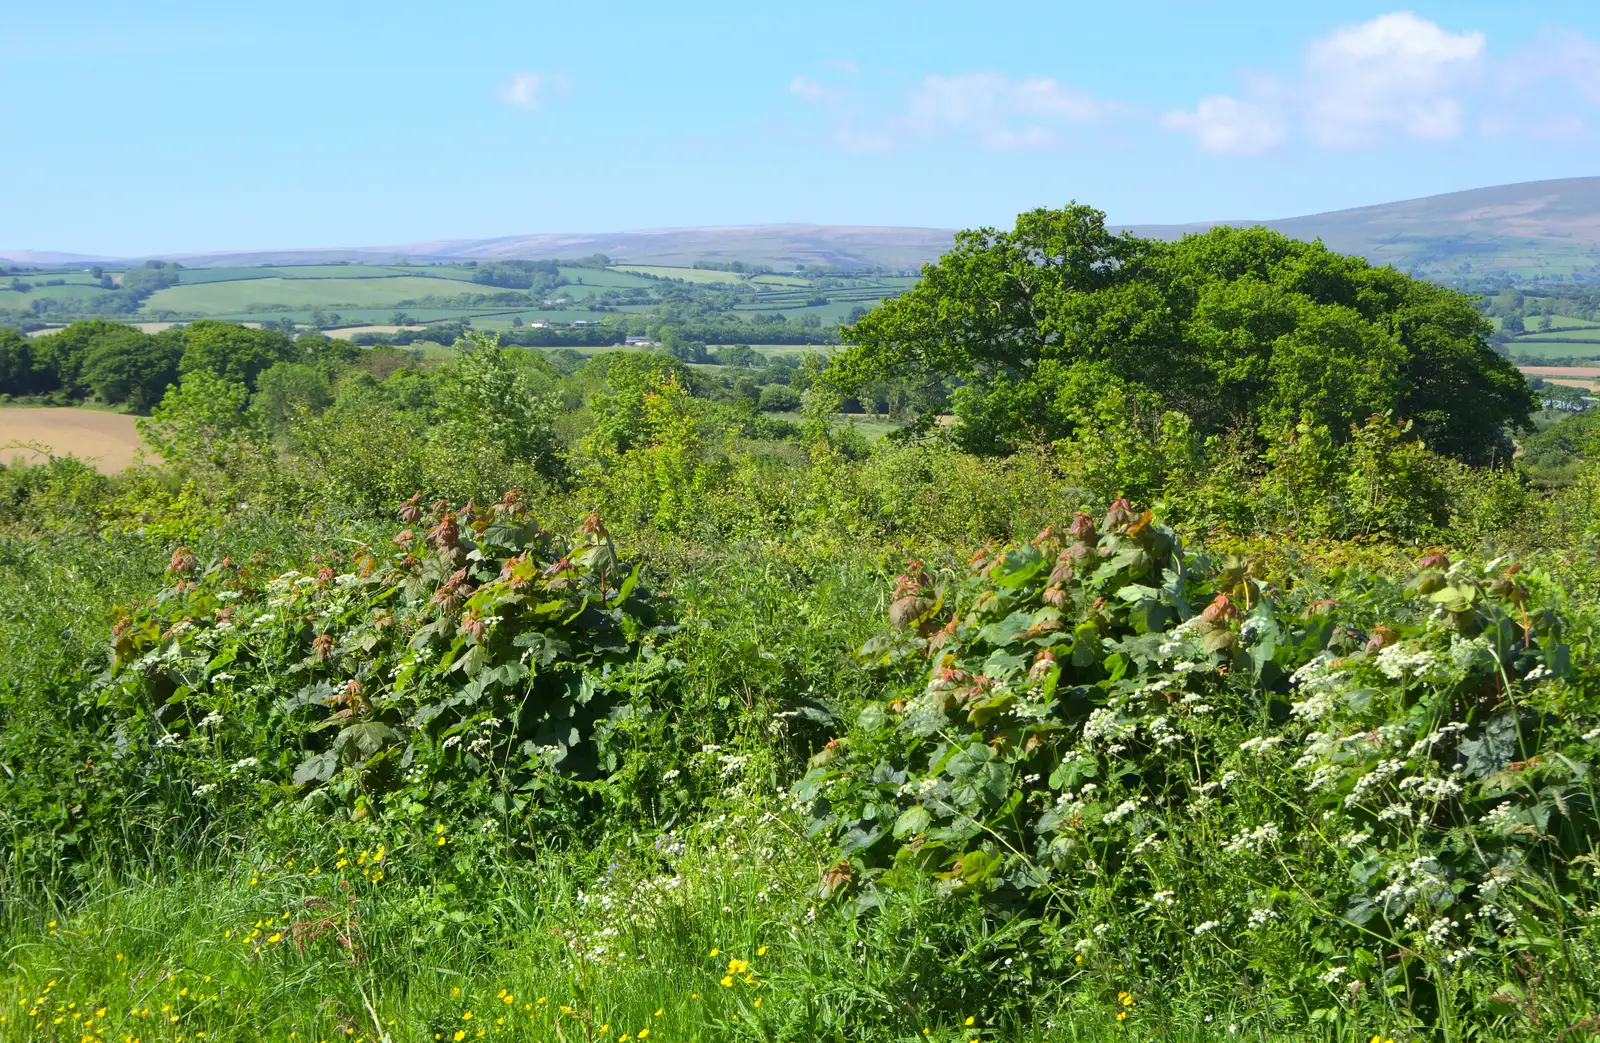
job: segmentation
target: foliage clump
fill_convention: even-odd
[[[585,785],[618,768],[618,751],[608,744],[617,715],[626,714],[626,675],[642,649],[664,631],[656,600],[639,585],[639,567],[621,560],[606,528],[592,515],[570,539],[543,531],[514,490],[489,508],[408,501],[400,512],[407,525],[384,546],[363,545],[315,556],[305,567],[266,578],[225,558],[203,569],[186,547],[173,553],[166,589],[116,622],[111,664],[98,699],[113,708],[124,740],[147,746],[166,774],[182,774],[218,803],[236,799],[258,779],[330,812],[361,817],[396,798],[439,807],[492,808],[514,836],[570,818],[585,802]]]
[[[1324,581],[1273,575],[1241,559],[1186,552],[1173,533],[1118,501],[1098,524],[1086,514],[1017,545],[978,552],[966,577],[938,576],[917,561],[897,581],[886,630],[860,652],[899,683],[861,711],[853,729],[817,755],[796,792],[812,808],[813,826],[837,844],[837,862],[823,877],[822,890],[876,908],[892,893],[931,886],[946,897],[968,895],[1054,939],[1057,958],[1090,953],[1173,973],[1186,955],[1303,947],[1320,954],[1305,975],[1335,988],[1405,986],[1422,1015],[1437,1016],[1447,971],[1479,955],[1547,954],[1559,931],[1539,924],[1540,910],[1593,876],[1587,863],[1600,832],[1591,771],[1599,747],[1592,676],[1575,670],[1554,583],[1503,558],[1478,566],[1429,553],[1407,583],[1345,570]]]

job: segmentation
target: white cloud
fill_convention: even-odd
[[[830,106],[838,104],[841,99],[841,93],[836,87],[831,87],[804,75],[795,75],[788,84],[788,92],[810,104]]]
[[[1306,130],[1321,144],[1338,148],[1376,143],[1384,130],[1394,126],[1419,139],[1448,140],[1461,134],[1462,108],[1457,92],[1479,69],[1487,40],[1482,32],[1451,33],[1409,12],[1397,12],[1336,31],[1308,47],[1303,60]]]
[[[1217,95],[1203,99],[1194,110],[1170,112],[1160,120],[1164,127],[1193,134],[1202,149],[1220,154],[1256,156],[1286,141],[1293,126],[1326,148],[1371,146],[1393,131],[1424,140],[1441,141],[1459,137],[1463,123],[1462,91],[1482,73],[1487,38],[1480,31],[1453,33],[1410,12],[1396,12],[1356,25],[1343,27],[1313,42],[1303,51],[1298,77],[1284,83],[1264,77],[1248,78],[1240,97]]]
[[[833,140],[849,149],[884,152],[918,139],[943,136],[967,137],[988,148],[1003,149],[1053,147],[1062,144],[1066,126],[1097,121],[1118,107],[1047,76],[1012,78],[996,72],[984,71],[950,75],[930,74],[909,89],[904,109],[882,119],[859,121],[838,111]],[[811,103],[839,108],[843,99],[842,92],[798,75],[789,84],[789,92]]]
[[[859,73],[859,68],[854,62],[847,59],[833,58],[829,58],[825,64],[831,68],[849,75],[855,75]]]
[[[533,110],[540,108],[548,102],[551,95],[565,94],[572,84],[567,78],[558,74],[548,74],[516,72],[500,86],[499,95],[501,100],[516,107]]]
[[[1271,105],[1219,95],[1200,99],[1194,111],[1167,112],[1159,121],[1165,128],[1192,133],[1203,150],[1221,155],[1244,156],[1260,155],[1279,145],[1286,138],[1287,130],[1282,114]]]

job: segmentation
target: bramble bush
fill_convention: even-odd
[[[142,759],[138,772],[150,789],[176,791],[187,813],[222,818],[230,807],[295,803],[324,815],[359,820],[392,805],[417,805],[487,823],[516,845],[583,823],[605,788],[598,780],[619,769],[637,674],[650,672],[649,646],[669,631],[655,598],[639,585],[639,567],[621,561],[606,529],[593,516],[569,539],[541,530],[514,491],[489,508],[408,502],[401,511],[408,525],[385,545],[360,544],[315,554],[305,568],[263,577],[258,568],[224,558],[203,568],[187,547],[173,553],[166,589],[126,612],[114,627],[110,667],[92,695],[97,709],[111,716],[125,759]]]
[[[1591,773],[1600,745],[1592,618],[1567,620],[1559,583],[1503,558],[1478,566],[1430,553],[1407,583],[1350,569],[1321,579],[1270,574],[1242,560],[1186,551],[1173,533],[1118,501],[1097,526],[1085,513],[1024,543],[977,553],[965,577],[914,562],[895,584],[888,629],[860,651],[894,682],[860,711],[851,730],[818,753],[794,793],[811,807],[812,828],[836,842],[839,860],[823,875],[822,890],[865,911],[920,887],[983,906],[1043,978],[1106,976],[1113,964],[1151,982],[1185,979],[1202,994],[1234,980],[1265,1008],[1339,1022],[1371,998],[1411,1024],[1446,1028],[1491,1007],[1506,1027],[1587,1017],[1588,966],[1600,937],[1591,929],[1600,824]],[[1168,1002],[1152,988],[1139,1001]]]

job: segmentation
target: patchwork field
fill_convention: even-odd
[[[115,473],[131,465],[142,445],[133,416],[81,408],[0,407],[0,459],[8,463],[17,458],[36,463],[48,455],[66,455],[95,460],[97,467],[105,473]],[[158,459],[150,456],[151,463]]]
[[[284,309],[347,306],[385,307],[429,296],[444,296],[473,291],[473,284],[424,276],[395,276],[380,278],[290,278],[275,275],[271,278],[257,278],[219,282],[183,284],[158,291],[150,297],[146,306],[148,310],[168,310],[187,313],[213,314],[280,307]]]

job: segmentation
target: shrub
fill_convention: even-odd
[[[638,585],[639,569],[620,560],[605,528],[592,516],[570,540],[542,532],[513,492],[491,509],[433,507],[425,536],[405,528],[384,549],[365,545],[315,556],[305,567],[265,579],[226,558],[203,569],[185,547],[173,554],[167,589],[116,622],[111,669],[96,698],[114,714],[130,756],[142,751],[150,778],[179,780],[219,814],[230,805],[300,798],[321,811],[359,818],[393,801],[456,809],[491,818],[509,839],[531,843],[542,829],[580,824],[595,780],[619,767],[617,751],[607,745],[627,689],[617,683],[640,649],[662,633],[653,599]],[[407,523],[422,523],[425,512],[414,497],[402,511]]]
[[[975,896],[1001,921],[1035,924],[1066,974],[1086,960],[1141,966],[1161,978],[1205,960],[1216,978],[1235,953],[1316,952],[1303,977],[1276,983],[1324,1005],[1353,989],[1404,986],[1413,1016],[1451,1018],[1492,992],[1509,962],[1566,944],[1556,927],[1533,927],[1556,894],[1593,893],[1583,862],[1600,836],[1589,772],[1599,750],[1592,673],[1573,669],[1569,625],[1556,610],[1560,588],[1501,559],[1479,568],[1429,555],[1408,584],[1355,573],[1335,577],[1334,588],[1184,551],[1173,534],[1118,502],[1097,527],[1087,515],[1007,549],[979,551],[966,578],[937,574],[915,561],[895,584],[887,630],[860,652],[898,682],[885,697],[867,703],[849,734],[819,753],[796,795],[811,805],[815,828],[836,841],[836,863],[822,876],[823,891],[874,908],[890,893],[931,886],[946,897]]]

